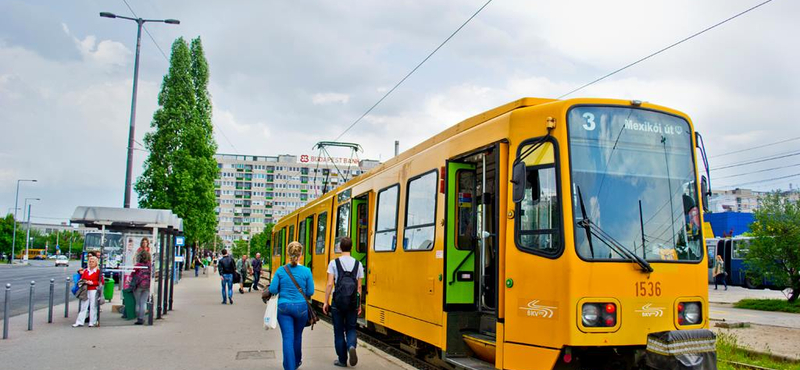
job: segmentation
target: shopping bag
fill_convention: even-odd
[[[278,326],[277,315],[278,317],[278,296],[274,295],[268,301],[264,316],[264,320],[263,324],[265,330],[275,330]]]

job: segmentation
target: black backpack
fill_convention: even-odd
[[[346,311],[355,310],[358,306],[358,274],[360,265],[359,261],[356,260],[352,271],[345,271],[338,257],[335,261],[337,267],[338,275],[333,296],[333,303],[336,308],[340,310]]]

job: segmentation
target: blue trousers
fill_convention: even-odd
[[[302,333],[309,316],[307,303],[303,302],[286,302],[278,304],[278,323],[281,329],[283,356],[283,368],[286,370],[295,370],[299,365],[302,359]]]
[[[227,301],[229,297],[232,298],[233,292],[232,288],[233,286],[233,274],[222,274],[223,279],[221,281],[222,298],[223,302]]]
[[[340,310],[335,307],[332,307],[333,328],[335,349],[340,363],[345,364],[347,363],[349,347],[356,347],[357,343],[357,310],[344,311]]]

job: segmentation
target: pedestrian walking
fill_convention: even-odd
[[[233,304],[232,296],[233,288],[233,275],[236,269],[235,262],[232,257],[229,256],[227,250],[223,248],[222,253],[222,257],[218,262],[218,270],[221,277],[222,297],[222,304],[226,304],[228,303]]]
[[[202,265],[203,267],[203,262],[199,255],[195,255],[194,261],[194,265],[195,275],[197,278],[199,275],[199,270]]]
[[[309,320],[309,305],[307,301],[314,292],[314,284],[310,268],[297,264],[304,248],[299,242],[293,241],[287,247],[287,252],[290,262],[282,268],[277,270],[269,288],[271,294],[279,294],[278,303],[278,323],[281,329],[283,354],[283,369],[288,370],[297,369],[302,363],[302,332]]]
[[[240,260],[238,260],[236,264],[237,270],[241,276],[239,284],[239,290],[240,294],[244,294],[244,288],[245,282],[248,276],[248,271],[250,268],[248,261],[248,257],[245,253]]]
[[[147,304],[150,294],[151,262],[152,258],[150,253],[147,251],[143,251],[137,255],[136,263],[134,266],[134,270],[131,276],[129,287],[133,293],[136,307],[137,321],[133,324],[138,325],[143,325],[144,321],[144,316],[147,309]]]
[[[713,274],[715,281],[715,290],[719,289],[718,288],[718,284],[721,280],[724,285],[726,291],[728,289],[727,285],[727,281],[726,277],[728,275],[725,268],[725,263],[721,255],[716,255],[715,261],[713,269]]]
[[[346,367],[349,359],[349,366],[355,366],[358,361],[356,350],[357,342],[357,319],[361,312],[361,302],[362,284],[364,276],[364,272],[362,264],[351,256],[352,242],[349,237],[343,237],[340,241],[341,257],[337,258],[329,263],[327,273],[328,277],[323,308],[324,313],[332,312],[335,350],[338,358],[334,362],[334,366]],[[329,305],[329,300],[333,288],[333,303]]]
[[[81,308],[76,321],[73,327],[83,326],[85,320],[88,312],[90,312],[89,319],[89,327],[93,327],[97,324],[98,318],[98,311],[97,307],[98,299],[98,287],[102,282],[102,278],[100,270],[98,267],[98,258],[91,255],[88,259],[88,267],[81,272],[81,280],[86,289],[86,298],[80,300],[80,304]]]
[[[252,260],[251,265],[253,273],[253,280],[250,288],[251,292],[253,289],[258,290],[258,285],[260,278],[263,263],[261,260],[261,254],[257,252],[255,258]]]

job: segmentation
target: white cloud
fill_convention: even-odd
[[[347,104],[350,98],[349,94],[335,93],[317,93],[312,96],[312,103],[315,105],[322,105],[334,103]]]
[[[62,28],[66,34],[73,38],[75,44],[84,59],[90,61],[94,62],[101,66],[124,66],[128,64],[131,58],[132,53],[129,49],[119,42],[108,40],[102,40],[98,43],[95,35],[88,35],[82,40],[72,34],[67,25],[62,23]]]

